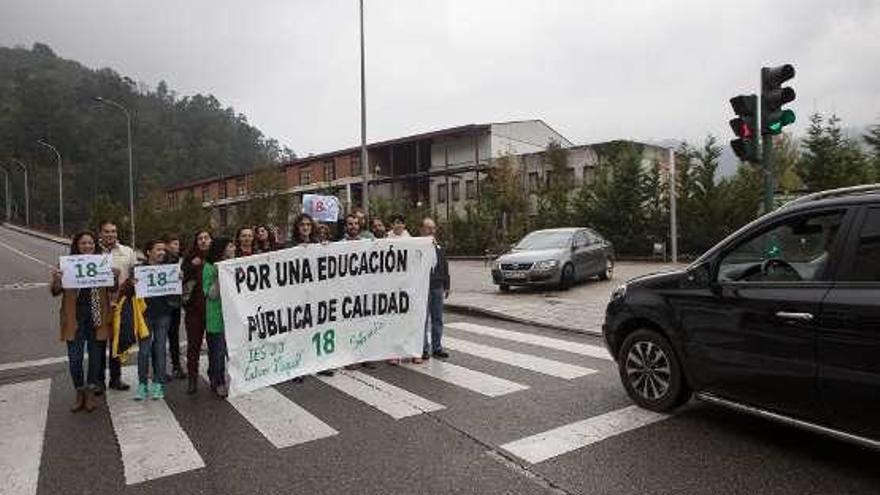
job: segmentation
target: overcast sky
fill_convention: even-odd
[[[462,124],[541,118],[577,144],[620,138],[651,140],[677,138],[698,141],[710,131],[726,142],[730,138],[728,97],[757,90],[760,66],[790,62],[796,66],[796,132],[802,130],[809,112],[836,112],[848,127],[880,122],[880,2],[832,0],[749,1],[515,0],[366,0],[368,139],[372,141]],[[179,94],[210,93],[247,116],[252,124],[302,155],[359,144],[359,64],[357,0],[253,0],[246,1],[0,0],[0,46],[46,42],[60,55],[94,68],[108,67],[152,86],[164,79]]]

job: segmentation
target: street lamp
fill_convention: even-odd
[[[129,245],[136,246],[136,240],[134,202],[133,170],[132,149],[131,117],[128,109],[116,101],[98,96],[93,98],[96,102],[112,106],[122,111],[126,117],[127,121],[128,164],[129,186],[129,198],[130,232],[131,237]]]
[[[28,227],[30,226],[29,207],[29,192],[28,171],[27,167],[24,163],[19,160],[15,158],[10,158],[10,161],[21,167],[24,173],[24,187],[25,209],[25,222]]]
[[[38,140],[37,143],[52,150],[56,156],[58,177],[59,197],[59,230],[61,238],[65,236],[64,231],[63,202],[63,188],[62,165],[62,159],[61,155],[55,147],[43,140]]]
[[[4,175],[5,181],[5,214],[6,222],[9,222],[11,219],[11,201],[10,194],[9,173],[5,167],[0,166],[0,171],[2,171]]]
[[[370,216],[369,205],[369,177],[368,156],[366,142],[366,103],[365,80],[365,57],[364,34],[364,15],[363,0],[359,0],[360,30],[360,81],[361,103],[361,162],[363,179],[362,186],[362,206],[366,215]]]

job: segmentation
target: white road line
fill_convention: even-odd
[[[239,396],[226,399],[240,414],[276,448],[284,448],[336,435],[337,431],[272,387],[267,387]],[[207,359],[201,359],[199,364],[200,372],[206,382],[210,382],[207,376]]]
[[[424,413],[444,409],[443,405],[432,402],[393,385],[357,371],[337,371],[333,377],[317,376],[318,379],[342,392],[375,408],[395,419],[399,419]]]
[[[2,490],[5,495],[31,495],[37,493],[40,466],[43,448],[48,409],[51,379],[39,380],[0,386],[0,480],[3,486]]]
[[[54,268],[54,266],[19,250],[1,241],[0,240],[0,245],[21,256],[27,259],[42,265],[49,268]]]
[[[437,359],[433,359],[421,364],[401,364],[402,367],[475,392],[490,397],[494,397],[528,389],[528,386],[456,365]]]
[[[501,448],[531,463],[538,463],[624,433],[670,417],[669,415],[649,411],[634,405],[573,423],[502,445]]]
[[[444,341],[444,347],[460,352],[518,367],[532,371],[566,379],[572,379],[595,373],[596,370],[547,359],[532,355],[510,351],[469,341],[448,337]]]
[[[227,400],[233,407],[276,448],[283,448],[336,435],[337,431],[282,394],[272,387],[267,387]]]
[[[61,363],[65,363],[69,360],[67,356],[58,356],[60,357],[55,357],[21,362],[7,363],[0,364],[0,372],[12,370],[42,366]]]
[[[206,465],[164,400],[148,400],[141,402],[133,400],[134,393],[112,393],[106,395],[113,425],[120,448],[126,484],[131,485],[201,468]],[[132,366],[123,367],[123,379],[133,384],[137,383],[136,371]]]
[[[596,358],[610,360],[614,359],[604,347],[525,333],[465,322],[454,322],[446,324],[447,327],[466,332],[501,339],[543,347]]]

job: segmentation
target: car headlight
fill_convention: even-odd
[[[549,270],[554,268],[558,266],[559,261],[554,259],[552,260],[546,260],[537,262],[533,265],[535,270]]]
[[[495,270],[500,270],[501,268],[501,262],[497,260],[492,263],[492,269]]]
[[[614,301],[622,299],[626,296],[627,288],[627,284],[622,284],[617,287],[612,291],[611,296],[611,301]]]

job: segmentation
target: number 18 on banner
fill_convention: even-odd
[[[115,283],[115,278],[112,268],[110,255],[72,255],[59,257],[59,265],[62,276],[62,287],[66,289],[74,289],[104,287],[112,287]]]
[[[163,264],[161,265],[143,265],[135,267],[135,288],[136,296],[142,298],[146,298],[169,295],[181,295],[182,289],[179,264]]]

